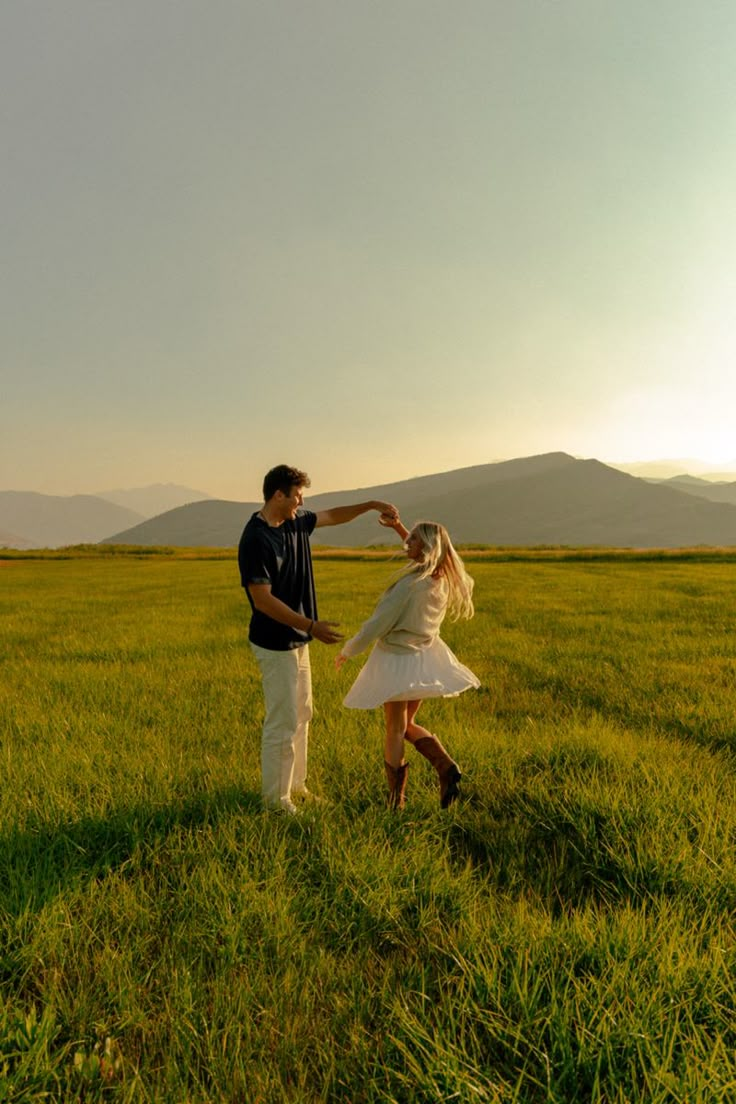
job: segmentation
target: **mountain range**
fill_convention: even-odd
[[[714,482],[691,476],[681,475],[660,482],[666,486],[716,502],[722,502],[736,504],[736,482]]]
[[[616,547],[674,547],[698,545],[736,545],[736,505],[729,502],[712,502],[698,492],[704,489],[698,479],[676,487],[635,477],[593,459],[576,459],[563,451],[428,475],[397,482],[308,497],[306,506],[317,511],[341,503],[377,499],[395,502],[407,523],[423,517],[442,520],[457,542],[503,545],[602,545]],[[245,521],[262,503],[212,500],[184,506],[108,537],[107,543],[231,546],[237,543]],[[314,543],[340,547],[387,543],[387,533],[377,526],[374,514],[365,514],[348,525],[322,529],[313,537]]]
[[[103,492],[97,495],[58,496],[18,491],[0,491],[0,546],[21,549],[45,547],[50,548],[82,543],[98,543],[112,532],[130,527],[185,503],[208,498],[201,492],[173,484],[156,484],[149,487]]]
[[[396,503],[407,525],[420,518],[441,519],[457,542],[500,545],[547,545],[637,547],[736,546],[736,481],[717,483],[683,472],[672,478],[641,478],[594,459],[577,459],[561,451],[540,455],[458,469],[375,486],[350,489],[307,497],[306,506],[317,511],[337,504],[379,499]],[[25,495],[23,515],[15,498],[21,492],[0,492],[0,545],[34,547],[89,542],[154,545],[230,547],[236,545],[245,522],[263,503],[217,500],[186,488],[175,489],[190,500],[147,518],[129,509],[125,502],[143,503],[142,488],[137,492],[116,492],[119,503],[92,496],[75,496],[42,502],[43,523],[31,516],[34,500],[54,497]],[[391,543],[391,535],[377,525],[375,514],[369,512],[348,525],[320,529],[313,539],[315,544],[343,547]],[[96,501],[95,514],[82,534],[83,513]]]
[[[636,476],[661,481],[686,475],[703,478],[707,482],[736,482],[736,459],[724,467],[691,458],[689,459],[669,459],[628,463],[617,463],[609,462],[609,466]]]

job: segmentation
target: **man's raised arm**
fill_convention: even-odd
[[[393,518],[398,518],[398,511],[394,505],[377,500],[371,500],[363,503],[335,507],[317,512],[315,528],[319,527],[339,525],[350,522],[359,516],[371,510],[375,510],[380,514],[389,516]]]

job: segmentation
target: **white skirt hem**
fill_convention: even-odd
[[[409,652],[390,652],[376,645],[343,702],[347,708],[373,709],[388,701],[405,701],[444,697],[455,697],[470,688],[478,688],[481,684],[472,671],[459,662],[447,645],[438,637],[427,648]]]

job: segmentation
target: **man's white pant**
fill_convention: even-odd
[[[261,746],[262,794],[265,805],[274,809],[290,806],[292,789],[297,792],[305,788],[307,771],[308,729],[312,714],[312,697],[309,649],[307,645],[286,651],[267,650],[251,643],[251,647],[261,671],[265,703],[265,713]]]

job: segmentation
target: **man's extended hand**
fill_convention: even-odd
[[[344,639],[344,635],[335,631],[339,624],[335,622],[323,621],[315,620],[310,631],[310,635],[315,639],[326,644],[333,644]]]
[[[382,516],[392,517],[396,521],[399,517],[399,512],[395,505],[377,500],[372,502],[372,507],[379,512]]]

